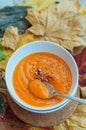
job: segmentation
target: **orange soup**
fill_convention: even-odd
[[[18,96],[26,103],[33,106],[40,107],[47,107],[52,106],[60,102],[64,99],[63,97],[55,96],[52,98],[46,98],[47,94],[48,96],[48,92],[45,88],[45,86],[39,84],[41,84],[40,82],[44,81],[48,82],[53,85],[56,90],[56,91],[67,94],[69,93],[72,85],[72,77],[71,72],[68,65],[67,65],[63,59],[58,56],[51,53],[45,52],[38,52],[36,53],[35,53],[28,55],[21,60],[16,66],[14,70],[12,80],[14,88]],[[31,89],[33,92],[33,93],[29,90]],[[42,96],[43,98],[40,97]],[[35,94],[37,95],[34,95]]]

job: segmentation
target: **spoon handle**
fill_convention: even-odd
[[[77,97],[69,96],[71,95],[62,94],[58,93],[60,94],[57,93],[57,95],[65,97],[71,99],[80,103],[86,104],[86,100],[84,99],[82,99]]]

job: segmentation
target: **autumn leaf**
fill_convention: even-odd
[[[29,33],[27,33],[27,30],[24,34],[20,35],[18,35],[18,42],[15,37],[16,35],[17,34],[13,35],[15,39],[15,43],[13,40],[11,43],[12,37],[12,34],[11,37],[9,32],[7,36],[8,36],[9,45],[8,43],[7,45],[8,42],[5,43],[7,44],[4,44],[5,48],[2,46],[0,47],[2,47],[0,53],[1,51],[0,56],[0,60],[1,58],[0,63],[0,65],[1,73],[3,69],[5,71],[7,63],[12,54],[13,54],[14,50],[11,48],[14,48],[16,50],[23,45],[29,42],[31,42],[35,40],[33,36],[33,34]],[[11,33],[13,34],[15,32]],[[10,47],[7,46],[8,44],[9,46]]]
[[[26,31],[24,34],[20,35],[19,34],[19,39],[17,43],[16,48],[17,49],[23,45],[33,41],[35,40],[33,36],[33,34],[29,33]]]
[[[80,11],[82,14],[86,14],[86,8],[82,8],[84,9],[80,9]]]
[[[5,31],[3,38],[3,40],[0,44],[5,47],[8,48],[13,49],[11,50],[15,50],[18,40],[18,28],[17,27],[9,26],[8,26]]]
[[[82,52],[79,54],[75,56],[74,57],[76,61],[79,71],[79,84],[82,86],[86,86],[86,48],[84,48]]]
[[[59,44],[63,46],[67,49],[73,53],[75,47],[79,47],[86,46],[86,44],[85,40],[81,37],[85,34],[86,30],[86,15],[81,14],[78,9],[75,3],[75,1],[71,0],[62,0],[58,5],[54,5],[42,11],[37,11],[33,9],[28,9],[26,18],[32,25],[29,29],[28,27],[28,32],[30,32],[34,34],[34,37],[38,38],[38,40],[43,39],[41,40],[46,40],[54,42]]]
[[[81,92],[81,96],[84,98],[86,98],[86,49],[85,47],[82,51],[82,52],[75,56],[74,57],[78,67],[79,73],[79,83]]]

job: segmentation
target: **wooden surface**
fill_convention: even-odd
[[[65,106],[61,109],[57,111],[51,113],[43,114],[37,113],[33,113],[22,108],[14,102],[8,93],[7,92],[7,96],[8,102],[12,110],[17,117],[26,123],[28,123],[34,126],[40,127],[44,127],[58,125],[58,124],[63,122],[69,117],[70,117],[75,110],[78,104],[78,103],[72,100],[71,102],[70,102]],[[76,95],[77,96],[79,96],[79,90]]]

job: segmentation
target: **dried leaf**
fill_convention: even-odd
[[[20,35],[19,34],[19,39],[17,43],[16,49],[17,49],[23,45],[27,43],[31,42],[35,40],[33,36],[33,34],[29,33],[26,31],[24,34]]]
[[[80,5],[79,0],[75,0],[76,5],[79,10],[81,7],[81,3]]]
[[[86,130],[86,105],[82,104],[79,104],[76,110],[75,111],[65,122],[53,127],[53,130]]]
[[[15,50],[18,39],[18,29],[16,27],[10,26],[6,28],[3,38],[3,42],[2,40],[1,45],[5,47],[10,48],[13,50]]]
[[[75,47],[79,47],[86,46],[86,43],[82,36],[85,34],[86,30],[86,15],[81,14],[78,9],[75,3],[75,1],[71,0],[62,0],[58,5],[54,5],[42,11],[37,11],[33,9],[28,9],[27,13],[27,17],[25,18],[33,25],[27,30],[35,35],[33,36],[39,39],[37,40],[43,39],[41,40],[45,40],[52,41],[59,44],[63,46],[73,53]]]
[[[19,39],[16,45],[16,48],[14,49],[17,49],[23,45],[29,42],[35,41],[34,40],[33,34],[25,32],[24,34],[20,35],[19,34]],[[5,71],[7,63],[10,57],[13,53],[14,51],[8,48],[6,48],[3,50],[3,54],[7,55],[6,56],[5,58],[0,61],[0,69],[2,73],[4,69],[4,71]]]
[[[75,56],[74,57],[78,66],[79,72],[79,84],[82,86],[86,86],[86,48],[84,48],[82,52],[79,54]]]

